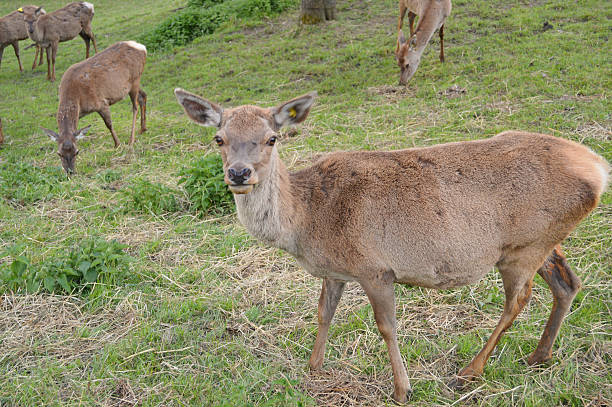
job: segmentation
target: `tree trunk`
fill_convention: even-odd
[[[317,24],[326,20],[332,20],[336,18],[336,0],[302,0],[301,5],[301,11],[300,20],[302,24]]]

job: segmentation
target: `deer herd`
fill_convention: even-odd
[[[347,282],[354,281],[362,286],[372,306],[377,325],[388,349],[394,380],[394,400],[406,403],[411,388],[398,344],[393,284],[397,283],[439,289],[458,287],[478,282],[495,267],[501,275],[506,299],[501,318],[482,350],[448,384],[458,389],[483,373],[484,365],[501,337],[529,301],[535,273],[539,274],[551,289],[553,300],[552,310],[538,346],[528,360],[529,365],[543,363],[551,359],[553,342],[581,284],[565,259],[560,244],[597,205],[607,186],[609,167],[604,159],[580,144],[548,135],[508,130],[486,140],[460,142],[395,151],[334,152],[301,171],[290,172],[279,157],[277,142],[280,128],[305,121],[317,96],[315,91],[268,109],[249,105],[227,108],[177,87],[174,94],[189,118],[197,124],[217,128],[215,139],[222,158],[226,184],[234,196],[238,218],[252,235],[268,244],[289,252],[306,271],[323,280],[318,309],[318,331],[309,364],[312,370],[322,368],[330,323]],[[79,118],[94,111],[100,114],[117,147],[120,143],[111,121],[110,106],[129,94],[133,111],[130,145],[134,143],[138,109],[141,117],[140,132],[146,131],[146,93],[140,88],[147,52],[143,45],[132,41],[118,42],[99,53],[91,25],[95,6],[86,2],[76,2],[50,13],[38,6],[26,6],[0,19],[0,63],[4,47],[11,44],[22,71],[18,41],[30,37],[37,49],[34,62],[46,52],[48,80],[55,81],[55,62],[59,43],[81,36],[86,44],[86,59],[69,67],[61,78],[57,116],[58,133],[44,128],[44,132],[57,143],[62,165],[68,174],[73,173],[78,150],[76,143],[91,127],[78,129]],[[439,29],[440,61],[444,62],[444,25],[451,11],[451,0],[400,0],[396,57],[400,70],[400,84],[406,84],[415,74],[425,47]],[[401,31],[406,11],[409,19],[409,38]],[[89,58],[90,42],[94,45],[95,55]],[[0,118],[0,144],[4,140]]]

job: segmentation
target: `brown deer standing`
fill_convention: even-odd
[[[451,11],[451,0],[399,0],[398,37],[396,51],[396,60],[401,70],[400,77],[400,85],[405,85],[412,77],[418,68],[422,54],[436,29],[439,29],[440,44],[441,48],[439,57],[441,62],[444,62],[444,24]],[[410,27],[410,37],[407,41],[402,31],[403,20],[407,10]],[[415,31],[413,25],[416,16],[419,16]]]
[[[75,159],[79,152],[75,142],[85,136],[90,126],[77,130],[79,118],[93,112],[99,113],[111,133],[116,148],[120,143],[112,125],[110,106],[119,101],[129,94],[132,104],[133,115],[130,145],[133,145],[138,107],[140,105],[141,121],[141,133],[146,131],[146,93],[140,89],[140,81],[144,68],[147,52],[145,46],[133,41],[127,41],[114,44],[91,58],[71,66],[62,77],[59,90],[59,105],[57,115],[59,134],[47,129],[42,128],[48,136],[58,144],[58,152],[65,170],[69,174],[74,172]]]
[[[86,46],[86,58],[89,58],[90,41],[93,42],[95,52],[97,53],[97,47],[94,35],[91,28],[91,22],[94,15],[94,8],[93,4],[86,2],[74,2],[60,9],[48,14],[41,14],[41,8],[32,11],[23,9],[23,18],[27,27],[29,37],[39,45],[46,53],[48,69],[47,78],[52,81],[55,81],[55,62],[59,42],[69,41],[79,35],[83,38]]]
[[[19,44],[19,40],[24,40],[28,38],[28,33],[23,21],[21,13],[25,10],[32,12],[39,8],[38,6],[30,5],[28,6],[24,6],[18,10],[0,18],[0,63],[1,65],[4,48],[9,45],[12,45],[17,58],[20,71],[23,71],[23,67],[20,59]],[[36,46],[36,55],[34,59],[34,63],[35,65],[41,47]],[[40,13],[44,15],[45,11],[40,8]],[[41,61],[42,59],[42,52],[41,54]]]
[[[547,135],[509,131],[485,140],[443,144],[431,147],[385,152],[335,152],[299,172],[289,173],[277,154],[276,140],[281,127],[302,122],[307,117],[314,100],[314,92],[289,101],[273,108],[245,106],[225,110],[220,106],[181,89],[175,89],[175,95],[191,119],[200,125],[218,127],[215,142],[220,146],[226,181],[234,195],[239,219],[255,237],[291,253],[306,270],[323,280],[318,312],[319,329],[310,361],[310,368],[317,369],[322,365],[329,326],[346,282],[357,281],[364,289],[372,305],[378,327],[387,345],[394,377],[394,400],[406,402],[410,386],[397,341],[393,283],[399,283],[441,289],[476,283],[496,265],[502,277],[506,298],[502,317],[483,349],[451,384],[459,386],[482,373],[484,365],[500,338],[529,300],[534,276],[537,271],[550,286],[554,299],[551,315],[541,340],[529,363],[538,363],[551,359],[551,348],[562,321],[580,286],[580,281],[567,264],[558,246],[588,213],[595,208],[606,186],[609,167],[604,160],[582,145]]]

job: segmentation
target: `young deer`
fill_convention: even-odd
[[[541,363],[551,358],[551,348],[562,321],[580,286],[580,281],[566,263],[558,246],[588,213],[595,208],[607,182],[608,166],[603,159],[579,144],[547,135],[509,131],[485,140],[451,143],[428,147],[386,152],[335,152],[299,172],[289,173],[279,157],[276,144],[279,128],[305,121],[317,93],[307,94],[272,108],[248,106],[226,109],[181,89],[175,89],[175,95],[189,117],[200,125],[218,127],[215,142],[220,146],[226,181],[234,195],[239,219],[255,237],[291,253],[309,273],[324,279],[318,309],[318,332],[310,361],[310,368],[317,369],[322,365],[329,326],[346,282],[357,281],[363,288],[371,303],[379,330],[387,345],[394,377],[394,400],[406,402],[410,386],[397,341],[393,283],[399,283],[441,289],[476,283],[496,266],[501,273],[506,296],[502,317],[483,349],[458,375],[451,384],[458,387],[482,373],[484,365],[500,338],[529,300],[534,276],[537,271],[550,286],[554,299],[552,312],[541,340],[529,363]]]
[[[31,5],[27,6],[24,6],[18,10],[0,18],[0,63],[1,65],[4,48],[12,44],[17,59],[20,71],[23,71],[23,67],[20,59],[19,46],[19,41],[24,40],[28,38],[28,34],[21,15],[24,10],[31,12],[39,8],[38,6]],[[34,64],[36,62],[40,49],[37,45],[36,50],[36,55],[34,59]],[[40,14],[45,14],[44,10],[40,8]]]
[[[91,24],[94,14],[94,8],[93,4],[86,2],[74,2],[60,9],[48,14],[42,14],[42,7],[34,10],[23,9],[23,18],[27,27],[29,37],[39,45],[46,53],[48,69],[47,78],[52,81],[55,81],[55,62],[59,42],[69,41],[79,35],[84,39],[86,47],[86,58],[89,58],[90,41],[93,41],[94,49],[97,54],[97,47],[94,35],[91,28]]]
[[[71,66],[62,77],[59,90],[59,105],[57,115],[59,134],[47,129],[42,128],[50,138],[58,143],[58,154],[67,173],[73,173],[75,161],[78,152],[75,141],[84,137],[90,126],[77,130],[78,119],[92,112],[99,113],[111,133],[116,147],[120,144],[112,125],[110,106],[119,101],[129,94],[132,104],[133,115],[130,145],[133,145],[138,107],[140,105],[141,121],[141,133],[146,131],[146,93],[140,89],[140,81],[144,68],[147,52],[144,45],[131,41],[114,44],[91,58]]]
[[[451,11],[451,0],[399,0],[399,6],[400,12],[398,22],[398,37],[396,51],[396,60],[401,70],[400,77],[400,85],[405,85],[412,77],[418,68],[422,54],[425,48],[436,30],[439,29],[439,34],[441,45],[440,53],[439,57],[441,62],[444,62],[444,24]],[[410,37],[407,41],[402,31],[403,20],[407,10],[408,14],[410,29]],[[420,17],[415,30],[413,30],[413,24],[416,16]]]

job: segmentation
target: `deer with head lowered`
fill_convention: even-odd
[[[502,277],[506,298],[502,317],[483,349],[451,382],[458,388],[483,373],[483,367],[500,338],[530,299],[533,278],[537,271],[548,284],[554,297],[551,315],[537,348],[529,359],[529,363],[541,363],[551,358],[551,349],[562,321],[580,287],[580,280],[568,266],[559,245],[588,213],[595,208],[607,184],[608,165],[602,158],[580,144],[547,135],[508,131],[486,140],[451,143],[396,151],[340,152],[329,154],[310,167],[290,174],[280,159],[277,148],[278,131],[281,127],[302,122],[308,115],[315,97],[314,92],[288,101],[272,108],[262,108],[249,105],[228,109],[181,89],[175,89],[175,95],[189,117],[199,125],[217,127],[215,141],[220,147],[226,182],[234,195],[238,217],[252,235],[271,245],[289,251],[310,274],[324,279],[318,309],[318,331],[309,365],[314,370],[322,366],[329,326],[346,283],[354,280],[362,286],[372,305],[377,326],[388,348],[394,379],[394,400],[406,402],[411,387],[398,345],[393,284],[397,283],[442,289],[476,283],[496,266]]]
[[[445,59],[444,54],[444,24],[451,11],[451,0],[399,0],[398,37],[396,51],[396,60],[400,68],[400,85],[405,85],[412,77],[418,68],[424,50],[434,34],[435,30],[439,30],[440,44],[440,53],[439,58],[442,63]],[[408,12],[410,35],[409,40],[406,39],[402,30],[403,20],[407,10]],[[413,24],[416,17],[418,17],[418,21],[415,29],[413,31]]]
[[[101,116],[112,136],[116,148],[120,144],[111,121],[110,106],[129,95],[131,100],[133,113],[130,145],[134,144],[135,136],[136,118],[139,105],[141,116],[141,133],[146,131],[146,94],[140,87],[140,81],[144,68],[147,52],[144,45],[131,41],[116,43],[93,57],[71,66],[63,75],[59,89],[59,105],[57,115],[59,134],[51,130],[43,128],[46,134],[58,144],[58,151],[63,167],[68,174],[73,173],[76,157],[79,152],[75,142],[85,136],[90,126],[77,130],[78,120],[89,113],[96,112]]]
[[[96,41],[91,26],[91,22],[94,15],[94,8],[93,4],[86,2],[75,2],[69,4],[62,8],[53,12],[44,15],[40,7],[34,10],[26,9],[22,9],[23,19],[25,23],[29,37],[39,46],[46,51],[47,63],[47,78],[51,81],[55,81],[55,62],[59,42],[69,41],[79,35],[83,38],[86,46],[86,58],[89,58],[90,42],[93,42],[95,52],[97,53],[97,48]]]
[[[26,10],[29,12],[33,12],[39,8],[38,6],[28,5],[20,8],[20,9],[0,18],[0,63],[1,65],[4,48],[11,44],[17,58],[20,72],[24,70],[21,62],[19,48],[19,41],[24,40],[28,38],[28,33],[23,21],[22,13]],[[34,63],[35,65],[41,47],[36,46],[36,55],[34,59]],[[39,12],[42,16],[45,12],[41,7]]]

